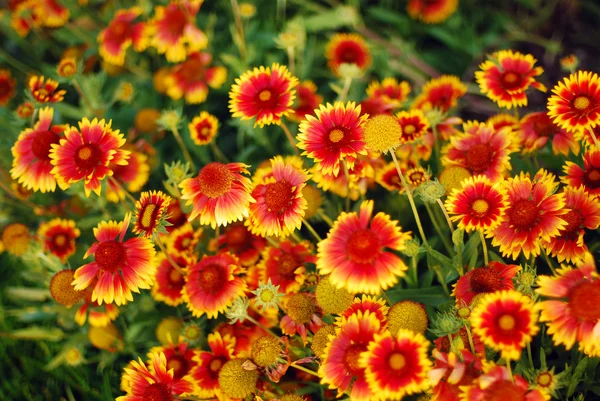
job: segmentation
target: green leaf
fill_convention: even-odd
[[[392,302],[398,302],[406,299],[422,303],[426,305],[436,307],[452,301],[451,298],[447,297],[440,286],[435,287],[414,289],[394,289],[385,292]]]
[[[359,15],[357,11],[354,7],[346,6],[339,6],[330,10],[314,15],[308,17],[304,19],[306,30],[310,32],[315,32],[329,30],[334,30],[346,26],[356,26],[359,22]]]
[[[478,234],[472,234],[469,239],[465,245],[465,248],[463,254],[463,263],[467,262],[470,268],[474,267],[477,260],[478,254],[478,248],[481,244],[480,239]]]
[[[0,333],[0,335],[8,337],[13,338],[24,340],[33,340],[37,341],[41,340],[52,341],[59,341],[64,338],[64,333],[61,329],[57,328],[51,328],[35,326],[33,326],[23,329],[15,330],[11,332],[7,333]]]
[[[577,365],[573,373],[567,392],[567,398],[573,395],[585,372],[589,358],[585,356]]]
[[[446,283],[450,282],[454,280],[459,276],[456,270],[454,261],[448,257],[430,247],[427,251],[427,262],[428,266],[431,270],[436,271],[439,269],[442,278]]]

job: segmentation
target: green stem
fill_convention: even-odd
[[[174,126],[170,127],[173,134],[180,148],[183,153],[186,160],[190,165],[193,170],[195,170],[195,165],[193,161],[190,153],[185,145],[176,125],[172,125]]]
[[[339,101],[342,102],[346,101],[352,81],[352,78],[348,77],[346,77],[344,81],[344,85],[342,91],[342,92],[339,97]]]
[[[280,125],[284,132],[296,156],[300,155],[298,150],[296,141],[288,128],[283,121],[280,121]]]
[[[212,150],[215,157],[219,160],[225,163],[228,163],[228,159],[222,152],[218,147],[214,140],[210,143],[211,150]]]
[[[253,318],[249,316],[245,316],[245,319],[249,320],[249,321],[265,331],[274,337],[278,339],[281,338],[269,329]]]
[[[534,365],[532,355],[531,349],[531,345],[529,341],[527,344],[527,349],[528,359],[531,369],[534,369]]]
[[[312,226],[307,220],[303,218],[302,221],[305,226],[317,241],[317,242],[321,242],[323,240]]]
[[[412,194],[412,193],[402,173],[397,159],[394,150],[390,151],[390,152],[396,167],[396,169],[406,193],[418,228],[420,235],[424,245],[429,246],[427,239],[424,232]]]
[[[486,241],[482,230],[478,230],[482,246],[483,250],[484,260],[485,266],[488,266],[489,262],[488,251]]]
[[[454,231],[454,228],[451,220],[444,205],[440,199],[437,199],[437,202],[441,209],[443,213],[449,228],[451,235]]]
[[[510,362],[510,359],[506,359],[506,366],[511,377],[511,380],[514,384],[514,379]]]
[[[414,288],[418,288],[418,267],[417,260],[416,256],[413,256],[411,261],[412,267],[411,272],[414,285]]]
[[[246,61],[246,46],[244,30],[239,5],[237,0],[231,0],[231,3],[235,21],[236,26],[239,38],[239,49],[242,60]]]
[[[551,259],[550,258],[545,252],[542,252],[547,263],[549,267],[553,274],[554,275],[556,275],[556,271]]]
[[[464,326],[466,330],[469,343],[471,351],[473,355],[476,355],[476,353],[472,336],[470,329],[466,323],[465,326]]]
[[[319,209],[318,211],[318,215],[331,227],[332,227],[334,223],[333,222],[329,217],[329,216],[326,215],[323,210]]]
[[[294,47],[290,46],[287,48],[288,57],[289,61],[290,73],[295,76],[295,54]]]
[[[426,210],[430,217],[430,219],[438,235],[442,241],[445,248],[449,255],[450,254],[452,253],[452,247],[450,243],[447,238],[447,236],[443,233],[439,223],[433,212],[433,211],[427,202],[422,202],[425,206]]]
[[[180,274],[185,277],[185,273],[184,272],[181,268],[172,258],[163,243],[161,239],[159,234],[155,234],[154,238],[156,243],[159,247],[165,256],[167,260],[176,271]]]
[[[291,362],[290,367],[293,367],[306,373],[310,374],[314,376],[319,377],[318,373],[314,371],[303,367],[299,365],[295,364],[295,362]]]
[[[343,168],[344,174],[347,182],[348,190],[347,197],[346,195],[345,202],[345,211],[348,212],[350,211],[350,194],[351,190],[350,185],[350,177],[348,168],[345,160],[341,161]]]

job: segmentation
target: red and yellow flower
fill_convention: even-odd
[[[596,149],[590,150],[583,155],[583,168],[576,164],[570,161],[566,161],[563,169],[566,176],[562,177],[562,182],[571,187],[576,188],[582,185],[590,195],[596,197],[600,196],[600,151]]]
[[[311,81],[301,81],[296,88],[297,99],[293,107],[294,114],[290,114],[290,118],[296,121],[300,122],[308,115],[313,114],[313,111],[318,108],[323,101],[323,97],[318,94],[316,85]]]
[[[366,154],[363,129],[363,125],[367,119],[366,115],[360,116],[360,105],[356,106],[354,102],[348,102],[345,106],[341,101],[334,104],[320,105],[319,110],[315,110],[315,116],[307,115],[305,120],[300,123],[297,147],[304,150],[303,154],[313,159],[320,164],[320,169],[323,174],[332,174],[336,177],[339,173],[341,164],[345,162],[348,168],[352,168],[355,160],[359,154]]]
[[[435,24],[443,22],[447,19],[456,11],[458,4],[458,0],[410,0],[407,5],[407,12],[413,19],[417,19],[429,24]]]
[[[394,78],[386,78],[381,81],[372,81],[367,88],[366,92],[369,98],[380,98],[386,106],[392,109],[398,108],[406,101],[411,90],[410,84],[406,81],[399,82]]]
[[[215,116],[207,112],[203,111],[197,116],[196,115],[188,125],[190,135],[194,143],[199,146],[206,145],[212,142],[217,133],[219,126],[219,121]]]
[[[137,237],[123,241],[129,225],[130,215],[127,215],[123,222],[103,221],[94,229],[94,235],[97,240],[87,251],[84,258],[94,254],[95,261],[87,264],[77,269],[73,283],[75,290],[82,290],[91,285],[94,278],[98,279],[94,286],[90,301],[96,301],[100,304],[104,303],[121,305],[133,300],[132,291],[139,293],[139,289],[149,289],[154,279],[155,265],[155,252],[153,244],[148,239]]]
[[[522,172],[520,175],[507,180],[505,184],[508,196],[508,206],[505,212],[505,218],[501,224],[489,232],[488,236],[492,237],[492,244],[499,247],[504,256],[510,255],[514,260],[522,252],[528,259],[531,255],[536,256],[540,254],[540,241],[550,241],[552,237],[558,236],[561,229],[565,228],[567,223],[560,217],[568,212],[565,208],[565,196],[561,193],[555,194],[556,184],[551,176],[532,180]]]
[[[382,327],[385,325],[389,308],[385,300],[374,296],[362,295],[362,297],[355,297],[353,303],[341,314],[340,318],[344,318],[348,319],[351,316],[358,313],[360,311],[363,315],[368,311],[373,314],[381,323]],[[339,318],[338,323],[343,321]]]
[[[198,351],[194,358],[196,365],[192,368],[191,375],[196,385],[195,395],[199,397],[206,398],[214,397],[221,393],[218,381],[218,375],[221,368],[225,363],[233,358],[236,342],[236,337],[226,334],[222,336],[219,332],[215,332],[208,335],[208,346],[211,351]]]
[[[64,264],[69,257],[75,253],[75,241],[80,235],[80,230],[75,226],[75,221],[57,218],[48,222],[42,223],[38,230],[38,236],[43,242],[44,251],[48,251],[59,258]]]
[[[104,304],[100,305],[96,302],[91,302],[91,291],[88,292],[89,288],[83,292],[86,292],[85,303],[76,311],[75,320],[79,326],[83,326],[88,320],[91,327],[105,327],[115,320],[116,320],[119,315],[119,308],[113,304]]]
[[[432,364],[428,357],[428,349],[430,344],[422,334],[407,330],[399,330],[397,334],[393,336],[389,331],[385,331],[381,334],[375,334],[366,351],[359,355],[359,366],[365,369],[365,377],[371,392],[379,399],[400,399],[407,395],[418,393],[427,390],[430,386],[427,376],[428,371],[432,368]]]
[[[559,235],[545,242],[544,246],[547,252],[551,255],[557,257],[558,261],[574,262],[580,260],[588,250],[584,240],[584,236],[585,230],[596,230],[600,224],[600,206],[596,198],[586,192],[585,187],[581,186],[577,188],[568,186],[564,188],[565,200],[565,207],[570,210],[560,217],[568,223],[564,228],[559,230]]]
[[[359,213],[354,212],[350,213],[343,212],[337,219],[327,237],[318,244],[318,257],[316,265],[320,274],[325,275],[330,274],[330,280],[332,284],[339,288],[345,287],[350,293],[359,293],[376,294],[396,284],[399,276],[403,276],[408,267],[398,256],[387,250],[400,251],[405,248],[405,242],[411,238],[410,232],[402,232],[396,221],[391,220],[390,215],[380,212],[372,218],[374,201],[366,201],[361,204]]]
[[[396,115],[399,124],[402,129],[402,134],[400,137],[401,144],[413,143],[418,140],[427,133],[430,126],[429,122],[422,111],[418,109],[398,112]]]
[[[243,219],[248,216],[248,210],[250,203],[255,201],[250,194],[251,180],[241,174],[248,174],[247,165],[240,163],[231,163],[225,164],[217,162],[211,162],[203,167],[197,177],[185,179],[179,186],[182,190],[182,200],[187,200],[187,205],[194,205],[188,218],[189,222],[199,216],[201,226],[210,224],[213,228]]]
[[[316,296],[312,293],[303,292],[292,294],[284,300],[284,306],[287,313],[280,321],[280,327],[283,334],[292,336],[299,334],[305,347],[307,343],[307,325],[311,332],[316,333],[320,327],[326,325],[318,315],[322,313],[317,307]]]
[[[461,82],[459,77],[450,75],[444,75],[440,77],[432,79],[425,84],[422,89],[422,93],[413,100],[412,107],[427,111],[431,109],[439,109],[443,112],[447,112],[451,108],[456,106],[458,99],[462,97],[467,91],[467,86]]]
[[[537,60],[530,54],[525,55],[511,50],[501,50],[488,56],[488,60],[484,61],[480,66],[481,71],[474,72],[482,93],[495,102],[501,107],[507,108],[527,106],[528,102],[525,91],[531,86],[543,92],[547,90],[545,86],[535,79],[544,72],[542,67],[534,67]]]
[[[127,395],[123,396],[117,397],[117,401],[163,400],[168,401],[173,400],[175,396],[193,392],[193,385],[186,380],[174,378],[174,369],[167,370],[167,359],[163,352],[150,354],[150,370],[141,359],[131,362],[131,368],[124,368],[123,381],[131,384],[126,388]]]
[[[16,180],[24,187],[35,191],[48,192],[53,192],[56,188],[56,180],[51,172],[53,168],[50,157],[50,152],[53,144],[59,144],[63,132],[65,131],[66,127],[61,125],[52,125],[52,120],[55,111],[51,108],[47,107],[40,110],[39,115],[39,119],[33,128],[28,128],[22,131],[16,141],[12,149],[13,160],[11,172],[11,177]]]
[[[170,306],[175,307],[183,302],[183,296],[182,291],[185,284],[185,276],[182,272],[187,268],[196,263],[193,257],[187,257],[183,255],[169,254],[171,259],[180,269],[175,269],[167,258],[165,254],[161,252],[157,258],[157,267],[155,275],[155,281],[152,287],[152,297],[158,301],[161,301]]]
[[[363,37],[357,34],[337,33],[331,39],[326,46],[325,55],[328,61],[328,66],[335,75],[339,75],[339,68],[341,64],[353,64],[362,70],[366,70],[371,64],[371,53]]]
[[[539,287],[535,292],[549,299],[539,302],[539,309],[541,310],[540,321],[544,322],[548,328],[548,334],[552,336],[555,345],[564,345],[569,351],[578,341],[580,350],[591,357],[600,357],[600,346],[598,340],[598,331],[600,327],[600,281],[593,256],[589,253],[584,256],[584,261],[576,267],[564,266],[558,269],[556,276],[539,276],[537,283]]]
[[[528,114],[521,120],[518,132],[523,148],[522,150],[525,154],[534,152],[544,147],[551,140],[553,153],[556,155],[561,154],[568,156],[570,152],[578,156],[580,150],[580,146],[573,133],[559,127],[553,123],[547,113],[543,112],[537,112]]]
[[[16,81],[12,76],[11,71],[6,69],[0,69],[0,106],[6,106],[8,103],[15,95]]]
[[[361,356],[366,355],[370,343],[374,340],[376,335],[381,333],[383,329],[381,322],[373,313],[360,311],[347,318],[343,318],[336,330],[335,337],[327,344],[318,373],[322,383],[328,385],[330,389],[336,389],[339,396],[345,393],[349,394],[352,400],[362,400],[366,401],[376,397],[376,393],[371,390],[367,381],[365,369],[360,363]]]
[[[455,285],[452,295],[456,298],[456,302],[459,307],[465,305],[470,305],[472,301],[477,295],[491,293],[504,290],[514,290],[513,279],[518,271],[521,269],[519,265],[508,265],[495,261],[491,261],[487,266],[473,269],[460,277]]]
[[[246,282],[238,276],[242,271],[236,256],[226,253],[212,256],[205,255],[201,261],[188,268],[186,283],[183,290],[184,298],[189,309],[196,318],[206,314],[208,318],[216,317],[230,306],[235,298],[243,295],[246,289]]]
[[[123,66],[125,62],[126,51],[131,45],[136,52],[144,51],[148,45],[148,28],[146,22],[136,21],[144,11],[139,7],[131,7],[131,8],[118,10],[112,20],[105,29],[98,34],[99,50],[100,56],[106,61],[115,66]]]
[[[106,194],[106,199],[110,202],[116,203],[125,199],[126,195],[124,189],[131,193],[136,193],[140,191],[149,180],[150,172],[150,166],[147,155],[126,144],[123,148],[131,152],[126,166],[112,163],[109,165],[113,173],[114,180],[121,184],[120,186],[111,181],[108,182]]]
[[[463,387],[460,400],[463,401],[500,401],[504,400],[519,401],[549,401],[551,397],[546,393],[536,389],[530,389],[530,385],[524,378],[519,375],[512,375],[506,367],[493,365],[480,376],[473,381],[471,385]]]
[[[31,29],[47,27],[52,28],[56,28],[64,25],[68,20],[70,16],[70,11],[59,2],[55,0],[39,0],[35,1],[29,0],[16,0],[8,2],[8,7],[11,11],[11,25],[20,36],[25,37]]]
[[[462,350],[458,353],[451,352],[445,353],[434,348],[432,355],[435,360],[435,367],[427,373],[433,388],[432,390],[433,398],[438,401],[459,401],[460,388],[471,385],[476,378],[482,373],[483,365],[481,360],[470,352],[466,350]]]
[[[164,217],[165,212],[172,198],[161,191],[146,191],[141,194],[139,199],[136,204],[135,217],[133,232],[143,237],[150,238],[158,231],[161,221]]]
[[[530,342],[540,329],[537,323],[537,312],[530,297],[513,290],[505,290],[487,294],[479,300],[471,314],[471,321],[473,333],[480,337],[486,346],[500,352],[504,359],[519,360],[522,349]]]
[[[252,233],[264,236],[280,236],[285,237],[295,230],[301,227],[307,203],[302,194],[302,190],[309,177],[305,170],[299,169],[290,164],[286,165],[281,157],[276,157],[271,160],[272,170],[272,175],[263,179],[261,184],[256,185],[251,196],[257,201],[249,206],[249,218],[245,221]]]
[[[312,181],[316,182],[318,187],[325,191],[331,192],[339,196],[344,198],[348,197],[353,200],[357,200],[360,197],[365,195],[369,184],[373,182],[375,177],[375,172],[373,167],[367,159],[359,158],[354,163],[353,167],[348,170],[348,176],[345,174],[339,174],[336,176],[332,174],[322,174],[319,163],[315,164],[310,171],[312,175],[311,177]]]
[[[249,120],[256,118],[255,125],[263,126],[273,124],[279,125],[282,117],[293,112],[292,106],[295,98],[295,88],[298,83],[297,78],[293,77],[285,66],[275,63],[270,67],[262,67],[244,73],[236,80],[229,94],[230,98],[229,107],[233,117],[238,117],[243,120]]]
[[[203,233],[203,229],[201,228],[196,230],[190,223],[186,223],[171,231],[166,241],[166,246],[169,252],[176,255],[189,256],[193,255]]]
[[[553,94],[548,100],[548,114],[558,126],[573,132],[590,129],[600,124],[600,77],[595,73],[583,71],[577,71],[557,84],[552,90]]]
[[[261,283],[266,283],[270,279],[272,284],[279,287],[281,292],[287,294],[299,291],[301,286],[305,282],[306,274],[306,263],[315,263],[317,257],[313,255],[313,250],[310,242],[306,241],[295,243],[288,240],[284,240],[279,243],[278,247],[266,247],[262,253],[262,259],[257,268],[259,273],[259,278]]]
[[[479,175],[467,179],[462,182],[462,188],[453,190],[452,194],[446,199],[445,206],[453,221],[458,221],[458,226],[467,232],[477,230],[488,231],[498,226],[504,218],[503,213],[507,205],[507,195],[501,183],[494,184],[485,176]]]
[[[207,47],[208,41],[206,34],[195,25],[196,17],[203,1],[187,0],[181,1],[172,1],[166,7],[158,5],[154,8],[155,14],[153,18],[149,23],[152,32],[151,45],[156,48],[159,54],[165,54],[167,61],[174,63],[183,61],[190,53],[201,50]]]
[[[230,225],[224,230],[223,234],[218,237],[218,244],[219,252],[229,252],[237,256],[241,265],[247,267],[255,265],[260,258],[261,253],[266,245],[266,240],[259,236],[252,234],[242,222],[238,222]]]
[[[177,343],[173,343],[165,346],[159,346],[151,348],[147,356],[151,359],[153,354],[164,353],[166,360],[166,367],[167,371],[173,371],[173,380],[179,380],[183,379],[190,383],[193,383],[193,379],[190,374],[191,370],[195,366],[194,359],[196,353],[195,350],[190,348],[186,342],[181,342]]]
[[[510,159],[510,155],[515,149],[512,141],[509,135],[510,131],[507,127],[499,131],[495,131],[490,124],[471,122],[464,124],[464,134],[451,138],[451,142],[444,150],[445,154],[442,161],[445,166],[460,166],[468,169],[472,175],[485,175],[493,183],[502,180],[505,172],[511,169]]]
[[[59,85],[58,82],[49,78],[45,80],[44,76],[37,76],[33,75],[28,81],[28,85],[31,94],[36,101],[40,103],[52,103],[61,102],[64,98],[65,93],[66,95],[66,90],[57,90]]]
[[[184,62],[173,67],[165,78],[166,94],[174,100],[184,98],[186,103],[193,104],[201,103],[205,101],[209,92],[209,88],[218,89],[223,85],[227,78],[227,71],[225,67],[219,66],[208,67],[212,61],[212,55],[202,52],[197,52],[189,55]]]
[[[121,148],[125,142],[123,135],[111,128],[111,120],[107,123],[103,120],[98,121],[96,118],[91,122],[86,118],[79,122],[79,130],[72,126],[66,131],[65,136],[58,144],[53,144],[50,153],[51,164],[55,167],[50,171],[56,178],[60,186],[65,188],[76,182],[83,180],[85,193],[88,198],[92,190],[99,196],[101,191],[100,179],[114,175],[109,165],[127,165],[130,152]]]

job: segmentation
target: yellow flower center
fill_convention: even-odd
[[[389,358],[388,360],[388,364],[391,369],[395,370],[399,370],[405,367],[406,365],[406,359],[402,353],[398,352],[394,352]]]
[[[264,90],[259,93],[259,99],[262,101],[268,101],[271,97],[271,92],[268,90]]]
[[[150,228],[156,216],[154,214],[154,210],[155,212],[157,206],[154,204],[148,204],[144,209],[141,215],[140,221],[140,225],[144,228]]]
[[[173,269],[172,269],[169,274],[169,281],[172,283],[178,283],[181,281],[182,275],[177,270]]]
[[[82,160],[89,160],[92,155],[92,151],[90,147],[83,147],[79,149],[78,153],[78,157]]]
[[[503,330],[507,331],[511,330],[515,328],[516,322],[513,316],[509,315],[504,315],[502,316],[501,316],[498,323],[500,328]]]
[[[408,135],[412,134],[416,131],[416,127],[414,125],[410,124],[409,124],[403,127],[403,133]]]
[[[487,212],[489,208],[489,205],[487,201],[482,199],[477,199],[472,205],[472,210],[478,214],[483,214]]]
[[[338,129],[334,129],[329,133],[329,137],[330,141],[336,143],[340,141],[344,138],[344,133],[342,130]]]
[[[54,237],[54,244],[59,247],[61,247],[65,245],[67,241],[67,238],[65,234],[59,234]]]
[[[221,360],[219,359],[214,359],[210,362],[209,367],[209,369],[214,372],[218,371],[222,366],[223,364]]]
[[[227,167],[226,165],[216,162],[212,162],[203,167],[197,178],[200,190],[203,194],[210,198],[217,198],[228,192],[231,188],[235,177]]]
[[[518,79],[518,75],[512,72],[509,72],[504,75],[504,81],[507,83],[515,83]]]
[[[583,96],[580,96],[576,98],[574,102],[574,107],[579,110],[584,110],[589,107],[590,103],[590,101],[587,97]]]
[[[542,372],[537,376],[536,381],[539,386],[544,387],[549,387],[553,380],[552,379],[552,374],[548,372]]]

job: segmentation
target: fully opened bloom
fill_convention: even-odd
[[[584,240],[584,236],[585,230],[596,230],[600,224],[600,206],[596,198],[588,194],[583,186],[577,188],[571,187],[566,187],[563,191],[565,195],[565,207],[570,210],[560,217],[568,223],[565,227],[559,231],[559,235],[550,239],[550,241],[545,241],[544,246],[549,254],[556,257],[560,263],[564,260],[570,262],[574,262],[580,260],[588,250]]]
[[[552,336],[555,345],[563,344],[569,351],[578,341],[580,350],[591,357],[600,357],[600,346],[598,340],[598,332],[600,328],[600,280],[592,254],[586,254],[584,261],[576,267],[565,266],[557,270],[556,276],[539,276],[537,283],[539,287],[535,292],[548,299],[540,302],[539,307],[541,311],[540,321],[544,322],[548,328],[548,334]]]
[[[463,349],[458,353],[450,352],[441,352],[437,349],[433,349],[432,355],[435,360],[435,367],[428,372],[429,379],[433,387],[432,389],[433,399],[440,401],[459,401],[460,388],[471,384],[482,372],[482,361],[476,356],[467,350]]]
[[[481,294],[492,293],[497,291],[514,289],[513,280],[517,272],[521,269],[519,265],[506,265],[496,261],[492,261],[487,266],[473,269],[461,276],[455,285],[454,290],[452,295],[456,298],[457,306],[469,305],[476,296]]]
[[[298,83],[297,78],[293,77],[285,66],[274,63],[270,68],[262,66],[246,72],[236,79],[229,94],[230,98],[229,107],[233,117],[238,117],[244,120],[250,120],[256,118],[255,125],[263,126],[273,124],[280,124],[281,118],[293,112],[292,106],[295,98],[295,88]]]
[[[328,66],[334,74],[339,75],[339,68],[341,64],[353,64],[362,70],[366,70],[371,65],[371,53],[365,41],[359,34],[338,33],[333,36],[327,45],[325,52],[325,56],[328,61]]]
[[[139,151],[134,149],[126,144],[124,148],[131,152],[126,166],[112,163],[109,165],[113,173],[113,178],[123,186],[115,185],[115,182],[109,181],[107,186],[106,197],[109,202],[115,203],[125,199],[126,195],[124,189],[131,193],[138,193],[148,181],[150,174],[150,166],[147,155]]]
[[[281,292],[287,294],[299,291],[306,278],[306,263],[315,263],[316,259],[313,253],[313,248],[309,242],[305,241],[298,243],[294,243],[288,240],[284,240],[279,243],[278,247],[266,247],[262,254],[262,259],[258,266],[260,282],[266,283],[269,279],[273,284],[279,286]]]
[[[166,361],[166,367],[167,371],[173,371],[173,380],[179,380],[183,379],[191,383],[194,381],[189,374],[192,368],[195,364],[193,360],[196,353],[194,349],[190,348],[186,342],[181,342],[177,343],[171,343],[167,345],[152,347],[147,356],[152,359],[153,354],[162,353],[165,355]]]
[[[181,1],[172,1],[166,6],[155,6],[155,14],[153,18],[149,23],[152,32],[151,45],[156,48],[159,54],[165,54],[167,61],[173,63],[180,62],[186,59],[186,55],[196,51],[204,49],[208,44],[208,39],[205,33],[195,25],[196,16],[202,3],[194,0],[185,0]]]
[[[301,193],[309,177],[305,171],[297,168],[290,164],[286,165],[281,157],[277,157],[271,160],[272,168],[272,175],[264,179],[261,184],[256,185],[251,196],[257,201],[249,206],[249,217],[246,223],[252,233],[264,236],[286,236],[295,230],[300,228],[308,204]]]
[[[428,349],[430,344],[422,334],[413,332],[409,330],[400,330],[397,334],[393,335],[388,331],[375,335],[373,340],[368,345],[367,351],[360,355],[359,364],[365,371],[365,377],[371,392],[381,399],[399,400],[408,395],[421,392],[429,388],[428,372],[431,368],[432,364],[428,357]]]
[[[99,120],[95,119],[91,122],[86,118],[79,122],[79,130],[74,127],[70,127],[58,144],[53,144],[50,153],[51,163],[55,166],[51,171],[55,176],[60,186],[62,182],[66,188],[76,182],[83,180],[85,193],[88,198],[92,190],[99,196],[101,191],[100,181],[107,176],[112,176],[113,172],[108,165],[127,165],[130,152],[120,148],[126,143],[123,135],[111,128],[111,121]]]
[[[502,401],[506,400],[517,401],[547,401],[551,398],[548,393],[535,389],[531,390],[528,381],[519,375],[512,375],[506,367],[493,365],[480,376],[473,381],[472,384],[461,388],[462,392],[460,397],[461,401]]]
[[[366,154],[363,129],[367,116],[360,116],[360,105],[356,106],[354,102],[348,102],[345,106],[341,101],[334,104],[320,105],[318,110],[315,110],[315,116],[307,115],[300,125],[297,147],[304,150],[303,154],[319,163],[323,174],[339,174],[341,164],[346,163],[348,168],[352,168],[355,160],[359,154]]]
[[[136,205],[135,216],[135,221],[133,229],[133,232],[147,238],[152,237],[156,231],[157,232],[166,210],[172,198],[161,191],[147,191],[142,193]]]
[[[510,135],[510,128],[505,128],[499,131],[494,130],[490,124],[472,122],[464,125],[464,134],[451,138],[450,144],[444,149],[445,155],[442,160],[444,166],[453,166],[457,165],[468,169],[472,175],[484,175],[490,179],[494,183],[502,179],[505,172],[511,169],[510,158],[510,154],[515,150]]]
[[[552,178],[531,179],[523,173],[519,175],[508,179],[505,184],[508,196],[508,206],[505,212],[505,220],[487,235],[492,237],[492,245],[499,246],[503,255],[510,255],[514,259],[522,252],[528,259],[530,255],[536,256],[540,254],[540,238],[544,241],[548,241],[560,234],[560,229],[564,229],[567,224],[560,216],[566,214],[564,194],[560,193],[554,194],[556,184]]]
[[[573,133],[557,126],[544,111],[526,114],[520,121],[518,132],[523,149],[523,153],[531,153],[544,147],[551,140],[553,153],[556,155],[561,154],[568,156],[570,152],[578,156],[580,150],[580,146]]]
[[[189,222],[199,216],[201,225],[210,224],[213,228],[243,219],[248,216],[248,208],[250,203],[254,201],[250,193],[251,182],[249,178],[243,176],[242,174],[248,174],[247,165],[240,163],[231,163],[225,164],[217,162],[211,162],[202,168],[196,177],[186,179],[179,185],[182,190],[182,195],[181,199],[186,200],[188,205],[194,206],[188,218]]]
[[[137,237],[123,241],[129,224],[129,214],[123,222],[103,221],[94,229],[94,235],[97,241],[89,248],[84,257],[94,255],[95,261],[87,264],[77,269],[73,283],[76,290],[82,290],[89,286],[96,277],[97,279],[91,297],[91,302],[96,301],[100,304],[104,303],[114,303],[121,305],[133,300],[132,291],[139,293],[139,289],[149,289],[154,279],[155,265],[155,252],[153,244],[148,239]]]
[[[205,145],[211,143],[211,142],[217,133],[219,126],[219,121],[215,116],[203,110],[199,115],[194,117],[188,125],[190,135],[194,143],[199,146]]]
[[[48,222],[42,223],[38,230],[38,236],[43,241],[44,249],[61,259],[64,264],[69,257],[75,253],[75,241],[80,235],[80,230],[75,226],[75,221],[57,218]]]
[[[406,81],[399,82],[394,78],[386,78],[381,81],[382,82],[376,81],[371,82],[367,88],[366,92],[369,98],[379,98],[387,106],[391,108],[398,108],[406,101],[411,89],[410,84]]]
[[[259,259],[262,251],[266,245],[266,240],[262,237],[252,234],[248,228],[241,222],[237,222],[230,225],[224,230],[223,234],[219,236],[218,241],[219,252],[228,252],[237,256],[242,266],[254,266]]]
[[[204,398],[214,397],[220,390],[218,379],[219,372],[224,364],[233,358],[236,341],[236,338],[228,334],[222,335],[218,332],[208,334],[208,346],[211,351],[198,351],[193,359],[198,363],[192,368],[191,374],[196,384],[195,395]]]
[[[44,80],[44,76],[32,76],[28,82],[29,89],[31,94],[35,100],[41,103],[52,103],[61,102],[64,98],[65,93],[66,95],[66,90],[58,90],[58,82],[49,78]]]
[[[237,276],[242,272],[238,259],[231,254],[223,253],[215,256],[204,256],[202,260],[189,268],[187,272],[187,279],[184,288],[184,299],[195,317],[199,317],[206,313],[208,318],[213,318],[227,309],[237,297],[243,295],[246,288],[246,284],[243,279]]]
[[[339,396],[345,393],[349,394],[352,400],[362,400],[366,401],[372,399],[376,394],[369,387],[367,380],[365,369],[359,362],[362,355],[367,352],[369,344],[375,339],[375,335],[380,334],[383,328],[381,323],[374,314],[368,311],[364,313],[359,311],[348,318],[343,318],[336,330],[335,336],[326,347],[318,373],[321,378],[321,383],[326,384],[332,389],[337,389]]]
[[[123,381],[131,383],[127,390],[127,395],[123,396],[117,397],[117,401],[145,401],[149,400],[162,401],[171,401],[178,395],[192,392],[193,388],[193,384],[184,379],[179,380],[174,378],[174,371],[171,369],[167,370],[167,360],[164,353],[151,353],[149,365],[150,370],[141,359],[131,362],[131,368],[124,368],[124,374]]]
[[[509,109],[516,107],[527,106],[528,102],[525,91],[531,86],[545,93],[546,87],[535,79],[544,72],[542,67],[534,67],[537,60],[530,54],[525,55],[511,50],[501,50],[490,55],[487,60],[480,65],[481,70],[474,73],[482,93],[486,95],[500,106]]]
[[[193,255],[203,233],[203,229],[194,229],[191,223],[186,223],[170,232],[165,243],[168,251],[177,255],[189,256]]]
[[[345,288],[352,293],[359,293],[376,294],[396,284],[399,276],[403,276],[408,267],[398,256],[387,250],[400,251],[404,249],[406,241],[411,238],[410,233],[402,232],[396,221],[391,220],[390,216],[382,212],[372,217],[374,202],[366,201],[361,204],[359,213],[341,213],[326,238],[318,244],[318,251],[317,268],[322,275],[330,274],[330,280],[333,285]]]
[[[219,66],[209,67],[212,61],[212,55],[204,52],[197,52],[189,55],[182,63],[175,66],[171,69],[165,79],[166,92],[168,96],[175,100],[184,98],[186,103],[193,104],[201,103],[205,101],[209,92],[209,88],[217,89],[221,87],[227,78],[227,71],[225,67]]]
[[[12,76],[11,71],[6,69],[0,69],[0,106],[6,106],[8,103],[15,95],[16,81]]]
[[[296,88],[297,99],[293,107],[294,113],[290,115],[290,118],[299,122],[303,120],[307,115],[311,115],[315,109],[317,109],[323,101],[323,97],[318,94],[316,85],[311,81],[301,81]]]
[[[47,107],[40,110],[39,115],[39,119],[33,128],[28,128],[22,131],[16,141],[12,149],[13,160],[11,172],[11,177],[19,182],[23,187],[44,193],[54,191],[56,187],[56,179],[51,173],[53,167],[50,158],[50,152],[53,144],[58,144],[66,127],[52,124],[54,112],[52,108]]]
[[[600,150],[594,149],[586,152],[583,156],[583,168],[574,162],[566,161],[563,168],[565,175],[562,179],[563,183],[575,188],[583,185],[587,192],[594,197],[600,196]]]
[[[485,295],[476,305],[471,315],[471,321],[473,333],[480,337],[486,346],[500,352],[504,359],[519,360],[523,347],[530,343],[539,330],[537,323],[537,316],[532,299],[521,293],[513,290],[499,291]]]
[[[144,51],[148,44],[147,33],[147,24],[144,22],[136,21],[143,11],[140,7],[131,7],[131,8],[118,10],[112,20],[105,29],[98,34],[99,50],[100,56],[109,63],[118,66],[122,66],[125,61],[126,52],[129,47],[133,46],[134,50],[138,52]]]
[[[444,75],[440,77],[431,79],[423,86],[421,94],[414,99],[412,106],[425,111],[432,109],[439,109],[443,112],[447,112],[451,108],[456,106],[458,99],[462,97],[467,91],[467,86],[461,82],[459,77],[450,75]]]
[[[452,193],[445,202],[445,206],[453,221],[458,221],[458,226],[468,232],[476,230],[489,230],[494,228],[499,225],[503,218],[503,213],[507,205],[507,197],[506,192],[501,184],[493,184],[486,176],[480,175],[481,176],[471,177],[463,181],[461,189],[454,189]]]
[[[569,131],[579,131],[589,129],[594,127],[600,123],[600,77],[595,73],[583,71],[577,71],[557,84],[552,90],[553,94],[548,100],[548,114],[557,125]]]
[[[170,306],[177,306],[183,302],[183,295],[182,291],[185,284],[185,276],[184,271],[195,263],[195,258],[191,257],[187,257],[183,255],[169,254],[170,258],[179,268],[178,270],[173,266],[164,253],[159,253],[157,259],[157,267],[155,275],[155,281],[152,287],[152,295],[154,299],[161,301]]]
[[[398,112],[396,115],[399,124],[402,130],[402,134],[399,141],[403,144],[410,143],[418,140],[427,133],[430,125],[429,122],[422,111],[418,109]]]
[[[458,0],[409,0],[407,7],[407,11],[410,16],[415,19],[418,19],[426,23],[433,24],[442,22],[451,16],[456,11],[458,4]]]
[[[315,334],[319,328],[325,324],[319,316],[321,313],[317,307],[316,296],[312,293],[303,292],[292,294],[284,300],[284,306],[287,313],[280,321],[280,327],[283,334],[294,336],[297,332],[300,336],[305,346],[307,343],[307,327]]]

